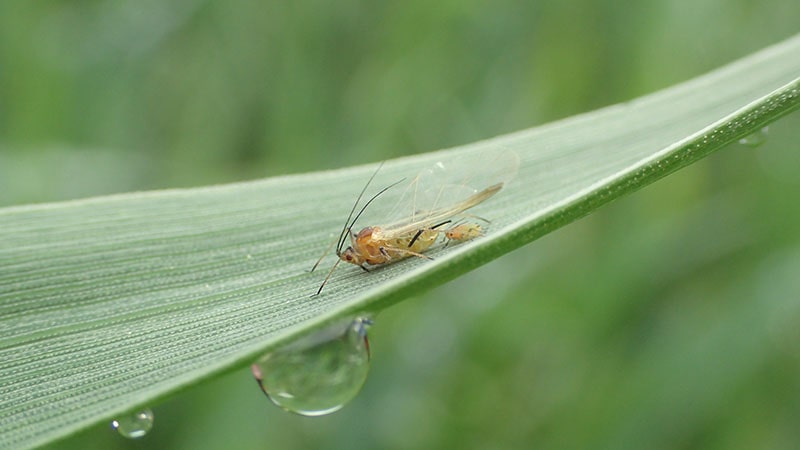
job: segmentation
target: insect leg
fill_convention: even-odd
[[[381,251],[382,253],[386,251],[388,255],[388,251],[396,252],[402,254],[406,256],[415,256],[420,258],[429,260],[433,260],[433,258],[423,254],[406,249],[393,247],[387,247],[382,247]]]
[[[327,255],[333,247],[339,240],[335,241],[332,241],[326,249],[310,270],[309,272],[313,272]]]
[[[422,233],[426,231],[435,230],[440,227],[449,223],[451,223],[451,220],[448,220],[433,226],[429,228],[425,228],[419,229],[411,240],[408,245],[409,248],[413,246],[413,245],[421,235]]]
[[[326,277],[323,281],[318,290],[312,297],[320,294],[323,288],[326,284],[341,260],[342,259],[337,259],[336,263],[334,264]]]

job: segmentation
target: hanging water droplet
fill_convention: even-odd
[[[762,127],[762,129],[744,137],[739,140],[740,144],[752,147],[757,147],[765,143],[768,137],[768,126]]]
[[[367,318],[357,318],[345,324],[338,324],[261,357],[251,367],[253,374],[262,390],[272,402],[288,411],[307,416],[319,416],[332,413],[340,409],[357,395],[366,380],[369,368],[370,352],[366,329],[373,322]]]
[[[112,421],[110,426],[116,430],[124,437],[133,439],[142,437],[147,434],[153,425],[154,417],[153,413],[148,407],[142,410],[126,414],[119,418]]]

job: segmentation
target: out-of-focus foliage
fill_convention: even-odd
[[[798,32],[799,2],[476,2],[214,2],[179,0],[171,2],[3,2],[0,6],[0,206],[134,190],[209,184],[372,161],[469,142],[620,102],[694,76]],[[52,448],[705,448],[792,448],[800,437],[795,424],[800,411],[800,284],[800,211],[797,207],[800,120],[795,114],[772,126],[766,143],[756,149],[737,145],[438,290],[384,312],[372,330],[373,369],[362,396],[338,414],[314,420],[288,415],[269,404],[245,371],[226,376],[155,407],[154,431],[141,441],[128,441],[99,426]]]

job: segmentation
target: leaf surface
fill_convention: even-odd
[[[358,192],[375,169],[375,165],[202,188],[134,193],[74,201],[0,209],[0,448],[25,448],[47,443],[138,406],[146,405],[209,377],[246,366],[260,354],[287,341],[363,311],[376,312],[415,293],[447,281],[585,215],[605,203],[644,186],[757,130],[800,107],[800,37],[795,37],[704,76],[636,100],[520,132],[461,147],[386,162],[379,175],[383,185],[435,165],[501,149],[510,149],[520,157],[519,173],[499,194],[474,209],[475,214],[492,220],[486,236],[468,243],[432,251],[433,262],[414,258],[366,274],[354,266],[340,267],[321,295],[312,297],[334,259],[329,257],[318,272],[307,271],[338,232]],[[393,205],[376,201],[370,213],[377,215],[390,211]]]

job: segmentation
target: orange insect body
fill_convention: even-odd
[[[483,229],[479,224],[471,223],[465,223],[461,224],[455,225],[444,230],[444,235],[448,242],[452,242],[459,243],[474,239],[484,235]]]
[[[371,203],[389,189],[397,185],[400,181],[386,187],[372,197],[356,212],[361,199],[370,183],[378,173],[377,169],[360,193],[346,221],[338,240],[334,243],[338,259],[326,276],[316,293],[320,293],[330,278],[338,264],[343,261],[358,266],[369,272],[368,266],[379,266],[389,264],[412,256],[427,259],[433,259],[423,254],[436,244],[441,235],[446,244],[465,242],[484,235],[484,229],[478,224],[464,221],[464,212],[478,205],[498,193],[515,174],[520,159],[511,151],[497,153],[493,158],[487,156],[481,159],[480,163],[490,168],[487,180],[493,180],[493,184],[478,192],[469,187],[476,179],[466,176],[458,183],[442,184],[434,190],[418,188],[427,180],[422,174],[414,179],[410,187],[398,202],[399,220],[363,228],[356,233],[352,230],[356,222]],[[434,174],[441,169],[448,170],[448,165],[438,162],[433,170],[425,174]],[[328,252],[330,248],[318,259],[312,270],[316,268]],[[405,199],[411,200],[411,204],[403,203]],[[350,245],[344,248],[348,240]],[[472,216],[482,221],[489,221]],[[451,173],[460,174],[457,170]]]
[[[344,250],[339,257],[346,262],[361,266],[362,264],[377,265],[387,264],[411,256],[426,257],[421,254],[435,244],[439,234],[438,230],[428,229],[416,230],[411,234],[386,236],[381,227],[376,226],[363,228],[358,234],[351,237],[351,246]]]
[[[339,253],[340,260],[366,268],[362,264],[379,265],[386,264],[412,256],[430,259],[422,253],[434,245],[441,233],[447,237],[448,230],[441,230],[437,228],[450,222],[451,218],[477,205],[497,193],[502,187],[504,183],[497,183],[455,205],[426,212],[420,216],[408,221],[382,227],[376,226],[363,228],[359,233],[350,235],[351,245]],[[462,242],[482,235],[481,228],[478,224],[463,224],[452,227],[450,240]]]

